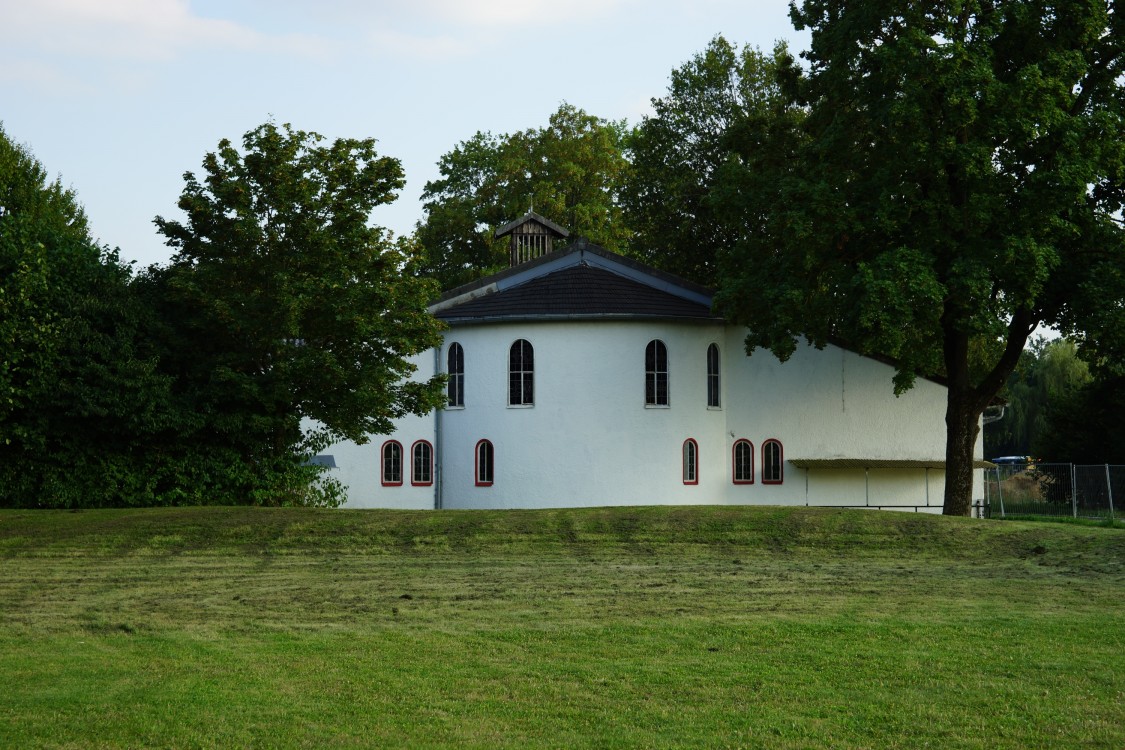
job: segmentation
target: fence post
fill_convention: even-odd
[[[1070,464],[1071,478],[1072,513],[1076,520],[1078,516],[1077,511],[1077,499],[1076,484],[1075,465],[1072,463]]]
[[[1109,516],[1111,523],[1114,519],[1113,494],[1109,464],[1107,463],[1105,466],[1106,479],[1107,483],[1107,488],[1109,503]]]
[[[998,465],[996,469],[998,498],[1000,503],[1000,513],[1002,519],[1006,515],[1004,510],[1003,495],[1001,484],[1000,469]]]

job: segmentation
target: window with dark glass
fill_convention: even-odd
[[[754,448],[751,442],[742,438],[733,443],[733,483],[738,484],[752,484],[754,480]]]
[[[697,468],[698,458],[698,446],[695,440],[689,438],[684,443],[682,449],[683,484],[698,484]]]
[[[667,348],[661,340],[653,340],[646,346],[645,363],[646,377],[645,404],[651,406],[667,406],[669,402],[669,385]]]
[[[417,441],[412,447],[412,485],[431,485],[433,480],[433,450],[431,444],[426,441]]]
[[[534,401],[534,354],[532,345],[526,340],[521,339],[513,343],[510,349],[509,364],[509,405],[532,405]]]
[[[762,446],[763,478],[763,483],[772,484],[780,484],[783,480],[783,453],[781,443],[775,439],[771,439],[764,442]]]
[[[482,440],[478,442],[476,449],[476,473],[475,482],[477,486],[489,486],[493,484],[494,468],[494,449],[492,443],[487,440]]]
[[[717,408],[721,406],[720,395],[720,353],[716,344],[712,343],[707,350],[707,406],[713,408]]]
[[[384,486],[396,486],[402,484],[402,462],[403,456],[401,444],[394,440],[385,442],[382,448],[382,464],[381,481]]]
[[[447,354],[447,368],[448,380],[447,385],[448,407],[464,407],[464,354],[463,349],[459,343],[454,342],[449,347]]]

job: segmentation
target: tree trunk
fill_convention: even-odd
[[[962,392],[951,386],[948,391],[946,419],[947,431],[945,482],[943,515],[970,516],[972,504],[974,451],[980,430],[979,418],[981,413],[976,407],[976,400],[972,391]]]
[[[946,423],[947,427],[945,485],[943,515],[970,516],[972,506],[974,450],[980,431],[980,416],[1013,371],[1029,335],[1037,327],[1038,319],[1029,309],[1022,308],[1014,312],[1008,326],[1005,349],[990,372],[974,387],[971,382],[968,359],[969,336],[962,327],[950,322],[957,320],[956,309],[948,303],[943,319],[944,334],[943,352],[948,378]]]

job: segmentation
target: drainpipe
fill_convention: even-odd
[[[434,418],[435,431],[434,438],[434,509],[439,511],[442,507],[442,487],[443,475],[442,468],[444,456],[442,438],[443,438],[442,423],[444,410],[441,406],[435,409]],[[434,348],[434,374],[440,372],[441,354],[442,346]]]

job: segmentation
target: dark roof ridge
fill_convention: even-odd
[[[584,237],[577,237],[573,242],[558,250],[535,259],[450,289],[431,302],[434,305],[465,295],[521,273],[534,269],[575,253],[588,252],[606,259],[618,262],[627,267],[647,274],[664,282],[674,284],[697,294],[713,296],[714,289],[660,270],[641,262],[607,249],[590,241]]]
[[[612,318],[672,319],[722,321],[711,312],[710,299],[704,295],[687,295],[666,289],[666,284],[654,283],[603,263],[591,263],[586,256],[572,256],[566,263],[554,267],[549,266],[527,278],[498,289],[492,284],[479,294],[465,293],[434,313],[442,320],[477,323],[505,318],[526,320]]]

